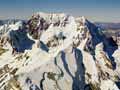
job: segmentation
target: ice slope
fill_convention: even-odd
[[[1,36],[0,35],[1,40],[0,53],[0,90],[119,90],[119,54],[119,49],[114,50],[114,54],[109,53],[108,50],[110,46],[108,45],[108,41],[104,35],[100,32],[96,26],[83,17],[76,18],[72,16],[64,14],[49,14],[40,12],[33,15],[25,26],[20,22],[13,24],[7,25],[7,29],[4,30],[2,25],[0,28]],[[113,62],[111,59],[112,56],[114,59],[116,64],[116,68],[114,68]]]

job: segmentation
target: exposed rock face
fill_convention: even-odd
[[[28,29],[22,27],[24,25],[19,22],[12,25],[8,25],[9,28],[3,33],[1,33],[1,45],[0,58],[0,90],[119,90],[119,76],[120,78],[119,69],[119,49],[112,48],[108,40],[96,26],[87,20],[83,17],[75,18],[73,16],[62,14],[53,14],[37,13],[31,17],[27,24]],[[3,32],[3,29],[1,29],[0,32]]]

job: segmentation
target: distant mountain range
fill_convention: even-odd
[[[120,23],[107,23],[99,22],[95,22],[95,25],[102,28],[102,29],[107,30],[120,30]]]
[[[7,19],[5,20],[0,20],[0,26],[4,25],[5,24],[14,22],[15,23],[19,21],[26,21],[26,20],[14,19]]]

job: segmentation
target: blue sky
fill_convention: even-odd
[[[18,18],[22,19],[29,18],[33,13],[42,11],[43,12],[63,12],[76,16],[84,16],[93,21],[113,22],[120,22],[120,0],[0,0],[0,19],[5,19],[12,18],[10,19]]]

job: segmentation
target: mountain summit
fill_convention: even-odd
[[[0,90],[119,90],[120,86],[119,81],[120,83],[120,66],[120,51],[117,44],[112,40],[107,39],[100,29],[84,17],[80,17],[76,18],[70,15],[67,15],[63,13],[58,14],[52,14],[54,13],[49,14],[40,12],[35,14],[26,22],[20,21],[12,23],[6,24],[0,26]]]

